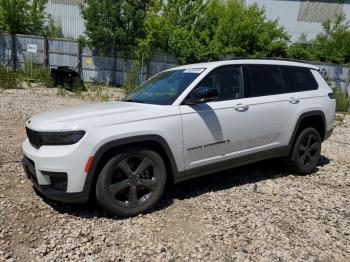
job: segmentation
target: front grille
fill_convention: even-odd
[[[39,149],[41,145],[40,142],[39,133],[28,128],[26,128],[26,130],[27,136],[31,145],[36,148]]]
[[[41,171],[42,174],[50,177],[51,185],[52,188],[57,190],[60,191],[66,191],[67,189],[67,173],[61,172],[55,172],[45,171]]]
[[[50,178],[51,182],[51,187],[59,191],[64,191],[64,193],[67,189],[67,178],[59,177],[52,177]]]

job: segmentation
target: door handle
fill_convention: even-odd
[[[245,105],[240,103],[235,106],[234,107],[235,110],[241,112],[247,111],[249,109],[249,105]]]
[[[289,102],[292,104],[298,104],[300,101],[300,99],[292,97],[289,99]]]

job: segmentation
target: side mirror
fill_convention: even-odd
[[[202,103],[218,100],[218,91],[216,88],[208,87],[197,87],[199,88],[195,88],[189,95],[189,98],[186,98],[184,102],[188,105],[192,105]]]

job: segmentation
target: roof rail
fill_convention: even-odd
[[[236,57],[232,58],[224,59],[220,60],[221,61],[240,60],[269,60],[282,61],[297,62],[306,64],[310,64],[311,63],[302,60],[294,59],[280,58],[262,57],[248,58],[250,57]]]

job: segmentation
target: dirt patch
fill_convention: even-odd
[[[36,113],[61,107],[96,102],[68,96],[57,96],[57,89],[36,89],[34,90],[11,90],[0,93],[0,260],[21,260],[60,261],[64,260],[109,261],[181,261],[219,261],[246,260],[275,261],[294,260],[346,261],[350,260],[350,117],[346,116],[336,129],[333,136],[323,144],[322,155],[317,172],[306,176],[302,176],[286,173],[276,160],[267,161],[192,180],[172,187],[165,195],[154,211],[149,214],[128,219],[109,218],[103,211],[93,205],[66,205],[43,199],[35,193],[30,183],[25,177],[20,162],[22,156],[21,145],[25,137],[24,127],[26,119]]]

